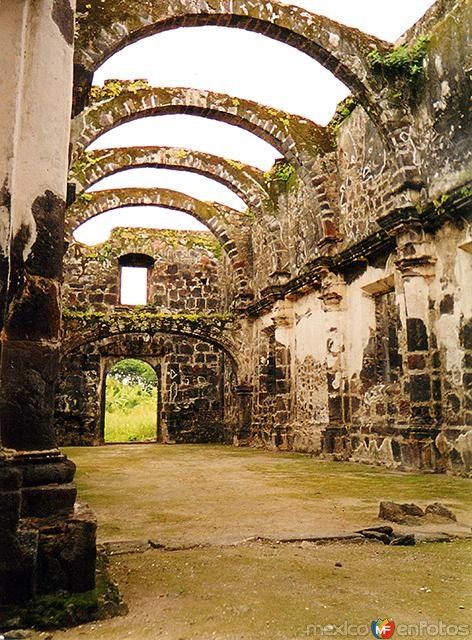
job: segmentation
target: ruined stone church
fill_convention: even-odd
[[[472,284],[471,1],[440,0],[394,45],[295,6],[250,0],[113,0],[9,0],[0,0],[0,34],[0,604],[27,602],[33,595],[57,591],[84,592],[94,588],[96,523],[92,511],[80,503],[74,483],[75,465],[59,451],[65,445],[101,445],[104,441],[105,380],[110,367],[124,358],[139,358],[152,366],[159,380],[155,443],[219,443],[303,452],[329,459],[360,462],[404,470],[467,474],[472,464]],[[295,47],[325,67],[351,91],[328,126],[235,96],[190,88],[154,87],[144,80],[116,81],[93,87],[94,72],[112,55],[144,37],[174,28],[205,25],[246,29]],[[180,113],[212,119],[246,130],[273,146],[281,156],[268,173],[235,160],[185,148],[145,146],[89,150],[98,137],[129,121]],[[135,167],[176,169],[213,179],[244,200],[244,211],[163,188],[128,188],[90,191],[101,179]],[[92,247],[79,242],[73,233],[88,220],[124,206],[157,206],[191,215],[207,228],[201,232],[115,228],[107,241]],[[138,269],[145,279],[146,297],[140,306],[125,304],[121,289],[125,269]]]

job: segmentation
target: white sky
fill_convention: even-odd
[[[94,84],[102,84],[106,78],[132,79],[146,78],[152,86],[179,86],[213,90],[252,100],[306,117],[322,125],[327,124],[334,113],[336,106],[349,92],[339,81],[312,59],[293,48],[263,36],[242,30],[212,27],[178,29],[155,35],[131,45],[111,58],[95,73]],[[254,135],[230,125],[198,117],[177,115],[141,119],[118,127],[98,139],[90,148],[95,149],[111,147],[152,145],[181,146],[235,159],[268,170],[279,153]],[[394,41],[420,18],[432,4],[433,0],[398,0],[389,3],[375,0],[296,0],[292,3],[390,41]],[[204,200],[217,201],[241,210],[241,202],[227,189],[214,181],[187,172],[163,170],[137,169],[118,174],[95,185],[94,189],[147,186],[157,186],[179,190]],[[110,212],[87,223],[75,234],[77,239],[92,244],[105,240],[113,226],[149,226],[149,219],[159,220],[150,226],[169,227],[169,216],[178,227],[177,217],[181,216],[181,228],[190,228],[183,214],[164,214],[156,207],[150,217],[149,207],[131,209],[125,216],[124,209]],[[202,228],[200,224],[193,220],[191,228]]]
[[[124,305],[144,305],[147,301],[148,277],[148,269],[144,267],[121,267],[121,280],[120,303]]]

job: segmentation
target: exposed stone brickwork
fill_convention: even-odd
[[[231,442],[232,434],[227,432],[222,382],[226,368],[232,369],[232,364],[221,349],[207,342],[194,338],[169,334],[158,334],[138,333],[134,334],[124,334],[87,343],[70,352],[63,360],[59,387],[56,397],[56,427],[58,439],[63,446],[103,444],[104,438],[104,411],[106,374],[115,363],[127,357],[139,358],[149,363],[156,371],[158,382],[158,399],[156,421],[156,441],[165,443],[220,442]]]
[[[261,212],[273,206],[262,171],[254,167],[248,166],[238,161],[229,160],[189,149],[161,147],[128,148],[106,149],[83,153],[71,168],[71,178],[76,187],[76,196],[80,196],[86,190],[105,177],[127,169],[142,167],[186,170],[207,177],[212,177],[234,191],[247,205],[253,212]]]
[[[65,310],[106,312],[120,304],[120,269],[119,260],[121,256],[137,253],[150,256],[154,262],[148,273],[148,306],[161,312],[176,313],[180,312],[195,313],[224,313],[226,308],[222,285],[226,280],[225,269],[220,259],[223,253],[221,247],[212,234],[204,232],[183,232],[167,230],[154,230],[115,229],[108,241],[96,247],[90,247],[73,242],[68,249],[66,256],[66,266],[63,298]]]
[[[103,432],[103,390],[107,369],[120,358],[134,356],[148,360],[158,374],[160,394],[157,439],[170,442],[231,441],[235,444],[297,450],[402,469],[470,473],[472,466],[472,207],[472,168],[470,92],[472,5],[468,0],[439,0],[419,23],[392,45],[297,7],[250,0],[78,2],[75,48],[71,47],[74,1],[44,0],[31,14],[27,0],[4,0],[0,5],[0,66],[4,82],[0,102],[0,442],[0,600],[21,603],[44,591],[79,591],[94,587],[95,525],[92,514],[77,507],[73,466],[58,450],[52,421],[55,402],[57,430],[63,443],[101,443]],[[115,52],[143,37],[177,27],[215,25],[252,30],[295,47],[317,60],[353,91],[328,127],[246,100],[204,90],[150,87],[146,81],[114,82],[91,90],[93,72]],[[86,148],[102,134],[133,119],[169,114],[199,115],[243,128],[273,145],[283,157],[266,174],[237,162],[185,149],[158,148],[91,151]],[[73,231],[86,220],[123,205],[157,205],[189,213],[206,225],[208,234],[120,231],[100,246],[88,249],[72,241]],[[211,177],[234,191],[248,206],[242,212],[163,189],[125,189],[88,194],[87,189],[104,177],[138,166],[175,168]],[[120,306],[120,265],[145,263],[149,279],[148,306],[139,310]],[[69,141],[72,161],[63,230]],[[74,96],[72,136],[69,131],[72,92]],[[75,54],[75,82],[72,90],[72,62]],[[73,549],[65,562],[60,550]]]
[[[63,358],[56,404],[56,427],[58,440],[63,445],[99,444],[103,442],[104,396],[106,373],[119,359],[129,357],[143,358],[156,370],[159,390],[158,416],[156,424],[156,439],[161,442],[181,442],[230,441],[233,434],[225,428],[223,385],[225,368],[234,366],[218,341],[218,332],[209,332],[210,343],[204,339],[204,318],[209,325],[223,323],[228,302],[223,292],[231,293],[232,285],[221,247],[213,235],[208,232],[120,229],[113,231],[109,241],[96,247],[89,247],[73,242],[66,255],[63,293],[64,307],[64,344],[68,354]],[[120,306],[120,256],[139,254],[148,255],[152,262],[148,278],[148,305],[142,310]],[[184,328],[187,321],[199,327],[193,334]],[[121,333],[127,315],[126,327],[137,334]],[[105,314],[115,314],[115,321],[107,323]],[[97,333],[97,323],[101,323],[103,329]],[[84,329],[76,331],[78,322]],[[167,327],[167,334],[158,331]],[[233,392],[227,388],[228,398]]]
[[[314,15],[309,18],[319,31],[302,32],[294,20],[299,10],[277,7],[277,23],[272,9],[262,5],[252,23],[242,24],[243,3],[232,3],[231,12],[224,2],[217,7],[189,11],[184,5],[172,7],[172,17],[160,7],[152,9],[153,28],[158,31],[178,24],[230,24],[263,32],[278,39],[282,21],[292,34],[292,45],[306,38],[303,50],[318,58],[322,49],[331,56],[342,56],[344,65],[332,70],[354,90],[355,100],[341,107],[331,125],[324,130],[309,122],[249,102],[203,91],[158,89],[131,83],[95,90],[88,107],[74,119],[73,142],[79,155],[71,177],[81,189],[120,167],[149,162],[176,165],[175,152],[151,150],[152,160],[132,149],[113,153],[109,162],[95,155],[89,161],[80,150],[101,133],[130,119],[169,110],[199,113],[241,126],[270,141],[286,157],[264,176],[242,167],[230,179],[224,161],[196,156],[181,160],[185,167],[204,172],[203,163],[248,203],[245,234],[231,216],[232,226],[223,231],[235,245],[228,249],[230,273],[233,263],[244,264],[243,286],[236,301],[227,280],[220,288],[224,310],[232,306],[242,314],[237,329],[239,398],[251,398],[251,417],[239,407],[235,439],[278,448],[287,447],[408,468],[458,469],[465,459],[455,447],[467,426],[467,393],[456,387],[467,370],[460,341],[471,310],[457,311],[458,274],[468,270],[470,253],[445,239],[450,236],[467,246],[468,232],[457,219],[469,215],[467,175],[454,168],[468,166],[469,151],[462,144],[470,128],[464,100],[466,52],[457,48],[449,54],[445,41],[463,41],[468,3],[443,4],[394,47],[366,37]],[[95,40],[87,20],[101,20],[106,31],[111,14],[95,7],[86,12],[79,29],[88,54],[78,53],[78,65],[91,70],[111,50],[123,46],[116,31],[107,42]],[[410,51],[423,46],[419,71],[405,64],[400,71],[389,64],[405,44]],[[104,209],[85,202],[68,213],[71,227]],[[129,21],[130,7],[115,7],[112,14],[139,39],[141,27]],[[444,348],[446,325],[457,346]],[[351,46],[349,64],[342,48]]]

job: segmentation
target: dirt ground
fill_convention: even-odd
[[[323,462],[301,454],[274,453],[258,450],[206,445],[122,445],[97,448],[66,449],[66,453],[78,464],[77,480],[80,497],[92,506],[99,520],[99,536],[101,540],[153,539],[167,545],[232,543],[252,536],[273,537],[319,535],[351,532],[360,527],[375,523],[380,501],[414,502],[423,507],[435,501],[442,502],[457,514],[459,522],[472,525],[472,484],[470,480],[431,474],[424,475],[390,472],[382,468],[363,465]]]
[[[316,545],[306,542],[291,544],[243,541],[254,536],[272,539],[346,533],[364,526],[381,523],[376,518],[380,499],[424,505],[439,500],[457,514],[458,524],[446,530],[464,535],[472,531],[472,486],[469,480],[436,475],[405,474],[361,465],[322,462],[306,456],[215,446],[126,445],[66,450],[78,466],[77,480],[80,494],[98,513],[100,541],[152,540],[169,548],[111,557],[111,570],[130,609],[129,615],[52,634],[55,640],[120,639],[145,640],[288,640],[333,636],[354,638],[371,637],[370,621],[389,616],[399,624],[470,624],[466,637],[472,637],[471,539],[445,544],[424,544],[413,547],[391,547],[377,543]],[[422,530],[445,530],[444,525],[424,524]],[[419,636],[411,633],[407,637],[434,637],[424,630]],[[343,623],[360,627],[340,628]],[[323,632],[319,626],[334,625]]]

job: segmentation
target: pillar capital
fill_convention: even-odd
[[[407,278],[420,277],[430,279],[434,277],[434,272],[436,261],[434,254],[434,249],[428,236],[423,229],[416,227],[411,227],[402,230],[397,237],[397,257],[395,264],[403,279]]]
[[[341,275],[333,273],[332,271],[324,270],[321,282],[321,290],[319,297],[323,303],[323,309],[326,311],[342,311],[344,305],[346,286],[344,279]]]

